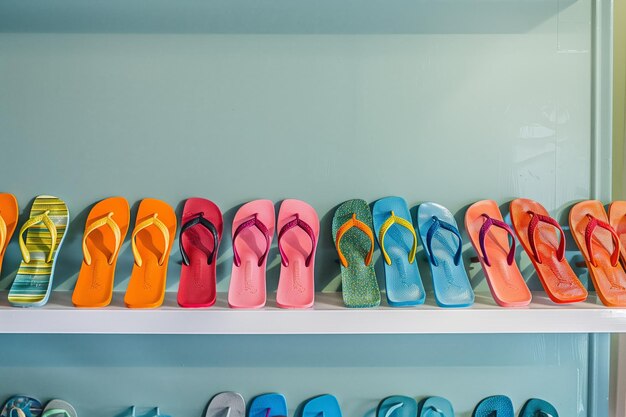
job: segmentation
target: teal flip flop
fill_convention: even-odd
[[[462,257],[462,238],[454,217],[449,210],[439,204],[429,202],[420,204],[417,211],[416,220],[420,238],[428,259],[433,282],[434,293],[437,304],[441,307],[466,307],[474,304],[474,293],[465,268]]]
[[[551,404],[546,401],[539,399],[534,398],[528,400],[522,408],[520,412],[519,417],[558,417],[558,413],[555,407]]]
[[[454,411],[451,403],[446,399],[442,397],[428,397],[423,403],[418,417],[454,417]]]
[[[491,396],[484,399],[478,404],[471,417],[514,417],[514,410],[512,402],[509,397],[502,395],[497,395],[495,396]]]
[[[408,207],[404,199],[397,197],[388,197],[376,201],[372,210],[373,222],[379,245],[383,254],[386,288],[386,295],[389,306],[409,306],[423,304],[425,300],[425,293],[416,260],[417,238]]]
[[[288,414],[286,399],[282,394],[272,393],[264,394],[256,397],[251,401],[248,413],[248,417],[286,417]]]
[[[376,416],[379,417],[417,417],[417,401],[413,398],[405,396],[390,396],[381,401],[377,409]]]
[[[332,228],[333,237],[340,260],[342,283],[342,292],[344,303],[347,307],[357,308],[374,307],[380,304],[380,291],[372,260],[374,244],[372,217],[368,204],[364,200],[354,199],[345,202],[338,207],[333,215]]]
[[[341,409],[337,400],[334,396],[327,394],[313,398],[307,401],[302,410],[301,417],[342,417]]]
[[[25,396],[14,396],[9,398],[0,412],[0,417],[40,417],[42,412],[42,404],[37,400],[33,398]]]

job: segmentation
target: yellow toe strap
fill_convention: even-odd
[[[111,265],[120,249],[121,243],[121,232],[119,227],[112,217],[115,213],[109,212],[106,217],[93,221],[85,230],[82,243],[82,247],[84,256],[84,261],[87,265],[91,265],[91,256],[86,243],[89,235],[94,231],[102,227],[107,226],[112,230],[115,240],[115,246],[107,264]]]
[[[51,236],[51,241],[49,253],[46,260],[46,263],[51,263],[56,246],[57,236],[57,230],[55,224],[49,216],[50,211],[46,210],[43,214],[32,217],[24,223],[20,230],[19,237],[19,244],[22,254],[24,262],[29,263],[31,259],[30,254],[23,237],[24,232],[28,229],[41,223],[47,228]]]
[[[133,232],[131,240],[132,251],[134,256],[136,265],[140,267],[142,266],[142,259],[137,247],[136,240],[137,234],[147,227],[154,225],[160,230],[164,238],[165,244],[163,252],[159,261],[159,265],[162,265],[166,258],[169,252],[170,238],[170,234],[166,225],[157,217],[159,213],[154,213],[153,216],[143,221],[136,226]]]
[[[392,264],[391,260],[385,248],[384,242],[385,236],[390,227],[396,224],[405,228],[412,234],[413,240],[412,246],[410,251],[408,255],[408,259],[409,263],[414,263],[417,247],[417,237],[413,226],[410,222],[403,218],[395,215],[394,211],[391,211],[391,215],[385,221],[381,227],[379,233],[379,241],[382,253],[387,264],[390,265]]]

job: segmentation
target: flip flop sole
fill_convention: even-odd
[[[454,411],[452,405],[449,400],[442,397],[428,397],[423,403],[418,417],[454,417]]]
[[[273,393],[265,394],[256,397],[251,401],[248,413],[248,417],[284,417],[288,416],[288,411],[285,397],[281,394]]]
[[[333,395],[326,394],[308,400],[303,407],[301,417],[317,417],[321,416],[328,417],[342,417],[341,409],[337,400]]]
[[[0,193],[0,216],[6,227],[6,233],[4,243],[0,248],[0,269],[1,271],[4,256],[9,243],[16,229],[17,223],[18,223],[19,213],[18,203],[14,195],[7,193]]]
[[[555,407],[551,404],[546,401],[539,399],[529,399],[522,408],[520,412],[519,417],[558,417],[558,413]]]
[[[508,396],[498,395],[485,398],[478,404],[471,417],[491,417],[495,415],[499,417],[514,417],[514,410],[512,402]]]
[[[43,411],[44,416],[48,412],[55,410],[60,410],[60,413],[52,414],[48,417],[67,417],[69,414],[69,417],[77,417],[77,413],[74,407],[66,401],[56,399],[48,402],[45,407]]]
[[[413,417],[417,416],[418,405],[416,400],[413,398],[405,396],[391,396],[382,400],[379,404],[376,411],[376,417]]]
[[[40,417],[42,412],[42,404],[37,400],[33,398],[25,396],[14,396],[9,398],[0,412],[0,417],[11,417],[11,410],[15,408],[22,410],[27,417]]]
[[[245,401],[241,394],[234,392],[223,392],[214,396],[209,403],[204,417],[245,417]]]

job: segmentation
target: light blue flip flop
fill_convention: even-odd
[[[484,399],[478,404],[471,417],[514,417],[514,410],[512,402],[509,397],[502,395],[497,395],[495,396],[491,396]]]
[[[386,286],[386,294],[389,306],[407,306],[423,304],[425,300],[425,292],[416,261],[417,239],[407,204],[404,199],[397,197],[386,197],[375,202],[372,210],[374,226],[383,257]]]
[[[546,401],[538,399],[533,398],[528,400],[522,408],[520,412],[519,417],[558,417],[558,413],[555,407],[551,404]]]
[[[428,259],[433,282],[434,293],[437,304],[441,307],[466,307],[474,304],[474,293],[465,269],[462,257],[462,238],[454,217],[448,209],[436,203],[428,202],[419,205],[416,217],[417,227],[422,245],[425,249]]]
[[[286,417],[288,414],[286,399],[282,394],[274,393],[268,393],[256,397],[251,401],[248,413],[248,417]]]
[[[33,398],[25,396],[14,396],[9,398],[0,412],[0,417],[19,417],[23,414],[27,417],[37,417],[41,416],[43,405],[37,400]]]
[[[440,397],[428,397],[424,402],[421,408],[420,413],[418,417],[454,417],[454,411],[451,403],[447,399]]]
[[[306,402],[303,408],[301,417],[342,417],[341,409],[337,400],[333,395],[326,394],[313,398]]]
[[[379,417],[417,417],[417,401],[413,398],[405,396],[391,396],[382,400],[378,406],[376,416]]]
[[[245,401],[241,394],[234,392],[223,392],[214,396],[209,403],[204,417],[245,417]]]

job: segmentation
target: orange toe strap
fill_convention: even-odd
[[[352,218],[347,221],[338,229],[335,241],[341,264],[345,267],[348,267],[348,262],[340,247],[341,240],[347,231],[353,228],[360,230],[368,236],[370,240],[370,248],[368,253],[365,258],[365,265],[369,266],[372,259],[374,248],[374,236],[372,230],[368,226],[368,225],[356,218],[356,214],[352,213]]]

